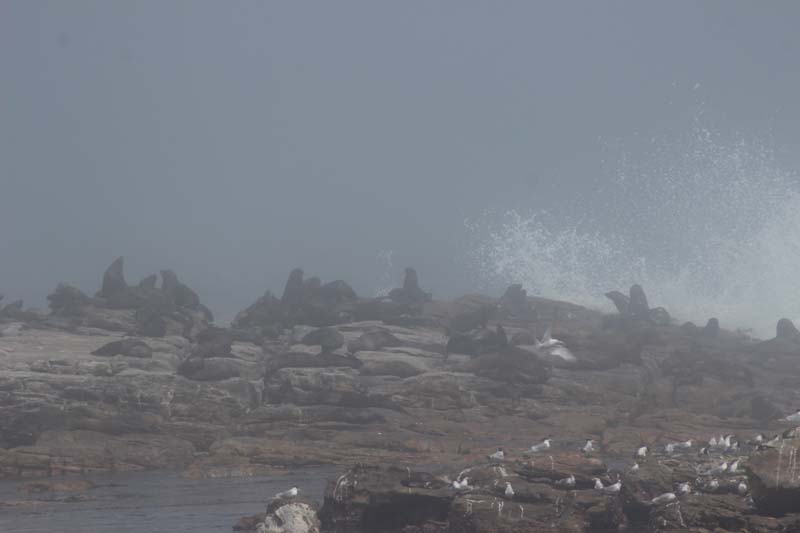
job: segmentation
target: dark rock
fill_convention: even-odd
[[[716,338],[719,336],[720,328],[719,322],[717,318],[710,318],[707,322],[701,333],[704,336],[710,338]]]
[[[402,342],[396,337],[388,331],[384,329],[377,329],[363,334],[356,340],[348,344],[348,351],[355,354],[359,351],[377,351],[385,347],[392,347],[401,346]]]
[[[343,335],[334,327],[323,327],[312,331],[306,334],[302,339],[303,344],[311,346],[317,345],[321,346],[322,352],[327,353],[334,351],[344,345],[345,340]]]
[[[196,338],[197,344],[193,350],[191,356],[195,358],[220,357],[226,357],[230,356],[233,343],[233,335],[226,329],[218,327],[209,327],[198,334]]]
[[[786,318],[783,318],[778,321],[776,328],[776,338],[785,339],[800,340],[800,333],[791,320]]]
[[[203,359],[189,358],[178,366],[177,373],[189,379],[197,381],[219,381],[241,376],[239,368],[231,359],[223,358],[211,358]]]
[[[103,279],[102,286],[98,294],[101,297],[108,298],[119,292],[125,291],[128,287],[124,277],[124,259],[121,255],[108,267],[104,274]]]
[[[118,355],[140,358],[151,358],[153,353],[152,349],[144,342],[140,340],[128,338],[111,342],[93,351],[92,355],[111,357]]]
[[[776,516],[800,512],[800,477],[796,475],[797,466],[793,457],[800,446],[800,439],[788,439],[782,441],[778,447],[765,449],[752,454],[746,464],[746,469],[748,480],[754,503],[760,513]]]
[[[82,315],[86,307],[92,305],[92,299],[77,288],[71,285],[60,283],[54,291],[47,298],[52,313],[61,316],[78,316]]]
[[[157,274],[151,274],[140,281],[137,288],[144,289],[155,289],[157,284],[158,278]]]
[[[628,312],[632,317],[649,318],[649,309],[647,298],[643,289],[640,285],[636,284],[630,287]]]

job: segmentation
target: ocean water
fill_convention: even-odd
[[[191,480],[183,478],[176,472],[125,473],[87,476],[98,487],[83,492],[27,494],[16,490],[22,482],[0,481],[0,528],[3,533],[51,533],[164,532],[213,532],[230,531],[239,518],[255,514],[265,509],[270,496],[297,485],[304,496],[321,503],[327,479],[336,479],[338,473],[332,469],[309,469],[272,477]],[[85,497],[85,501],[59,501],[68,496]],[[30,502],[23,505],[7,506],[15,502]]]
[[[468,258],[476,277],[486,289],[497,293],[510,283],[522,283],[530,294],[571,301],[585,306],[611,311],[613,307],[603,294],[610,290],[626,291],[634,282],[644,285],[651,307],[663,306],[678,320],[691,320],[701,325],[710,317],[717,317],[724,328],[744,330],[762,339],[774,336],[776,322],[783,317],[800,320],[800,192],[796,173],[781,167],[768,145],[755,139],[726,138],[695,123],[688,134],[667,138],[640,139],[633,147],[608,146],[602,172],[581,190],[559,199],[556,206],[542,211],[488,212],[465,223],[473,242]]]

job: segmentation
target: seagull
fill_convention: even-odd
[[[638,472],[640,468],[640,467],[638,463],[634,463],[630,470],[633,472]]]
[[[588,454],[594,451],[594,447],[593,445],[594,441],[591,439],[587,439],[586,443],[585,444],[582,449],[581,449],[583,453]]]
[[[665,450],[666,454],[671,455],[674,453],[675,446],[673,443],[669,443],[665,446]]]
[[[683,482],[678,485],[678,489],[677,491],[679,495],[681,495],[690,494],[691,490],[691,485],[687,482]]]
[[[713,447],[712,448],[717,446],[717,442],[716,438],[712,436],[710,440],[708,442],[709,447]]]
[[[783,421],[797,423],[795,422],[800,422],[800,411],[797,412],[782,419]]]
[[[670,492],[659,495],[651,500],[651,504],[657,505],[662,504],[668,503],[673,501],[678,497],[674,493]]]
[[[298,495],[299,491],[297,487],[293,487],[286,491],[276,494],[272,499],[290,499],[295,497]]]
[[[568,362],[575,362],[577,359],[566,346],[564,342],[554,338],[551,335],[552,326],[549,326],[545,332],[541,340],[537,340],[534,346],[534,350],[541,355],[556,356]]]
[[[736,473],[738,470],[739,460],[737,459],[729,465],[727,471],[730,473]]]
[[[689,440],[683,442],[675,443],[674,446],[676,448],[687,449],[692,447],[693,440],[689,439]]]
[[[717,466],[710,469],[706,474],[707,475],[715,475],[721,474],[726,472],[728,468],[728,464],[727,462],[723,462],[723,463]]]
[[[505,492],[504,493],[506,497],[513,497],[515,493],[510,483],[506,482]]]
[[[468,489],[472,487],[469,487],[468,478],[465,477],[460,483],[458,480],[454,480],[452,484],[453,488],[456,490]]]
[[[535,445],[531,446],[530,451],[534,453],[542,452],[551,449],[551,437],[545,437],[540,444]]]
[[[552,326],[548,326],[542,338],[536,342],[536,348],[543,349],[550,348],[555,346],[564,345],[562,341],[552,338]]]
[[[574,487],[575,485],[575,479],[574,475],[570,475],[569,477],[555,481],[557,486],[561,486]]]
[[[762,434],[757,434],[752,441],[753,444],[761,444],[764,440],[764,435]]]
[[[604,489],[604,486],[599,478],[593,478],[594,483],[594,487],[596,490],[600,490]]]
[[[622,482],[618,480],[617,482],[611,485],[604,487],[603,490],[606,493],[612,494],[617,493],[621,490]]]
[[[706,489],[709,491],[716,491],[719,487],[719,482],[717,479],[713,479],[707,484]]]
[[[743,482],[745,481],[740,481],[737,487],[737,490],[740,495],[744,495],[747,493],[748,489],[747,485]]]
[[[502,448],[497,448],[499,449],[495,452],[489,455],[488,457],[490,461],[503,461],[505,457],[505,456],[504,452]]]
[[[699,450],[698,455],[709,455],[709,448],[707,447],[703,447]]]
[[[641,445],[637,450],[635,456],[638,458],[642,458],[646,457],[648,449],[648,445]]]

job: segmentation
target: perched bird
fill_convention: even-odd
[[[729,465],[727,471],[730,473],[736,473],[738,470],[739,460],[737,459]]]
[[[604,486],[599,478],[593,478],[594,486],[595,489],[597,490],[601,490],[605,487]]]
[[[617,482],[611,485],[604,487],[603,490],[606,493],[611,494],[618,493],[621,489],[622,483],[619,479]]]
[[[503,461],[505,457],[505,456],[504,452],[502,448],[497,448],[499,449],[495,452],[489,455],[488,457],[490,461]]]
[[[699,450],[698,455],[709,455],[709,448],[707,447],[703,447]]]
[[[706,474],[707,475],[716,475],[721,474],[726,472],[728,468],[728,462],[724,462],[716,467],[712,467]]]
[[[453,488],[457,490],[462,490],[472,488],[470,487],[469,486],[469,482],[468,478],[465,477],[462,481],[454,480],[452,484]]]
[[[719,481],[716,479],[712,479],[705,487],[709,492],[713,492],[719,489]]]
[[[687,449],[692,447],[693,440],[689,439],[689,440],[683,442],[675,443],[674,446],[676,448]]]
[[[594,451],[594,444],[593,446],[594,441],[591,439],[587,439],[587,440],[585,444],[581,450],[584,454],[588,454]]]
[[[635,454],[636,458],[642,458],[646,457],[648,450],[648,446],[646,445],[641,445],[637,450]]]
[[[293,487],[286,491],[277,494],[272,498],[277,499],[290,499],[295,497],[298,495],[299,491],[297,487]]]
[[[514,495],[514,491],[510,483],[506,481],[506,485],[504,493],[506,497],[513,497]]]
[[[673,454],[675,449],[675,445],[672,443],[668,443],[665,447],[665,453],[669,455],[671,455]]]
[[[630,470],[633,472],[638,472],[640,468],[640,467],[638,463],[634,463]]]
[[[750,442],[751,444],[758,445],[763,443],[764,441],[764,435],[762,434],[757,434]]]
[[[795,422],[800,422],[800,409],[799,411],[786,417],[782,419],[783,421],[797,423]]]
[[[530,451],[536,453],[543,452],[551,448],[551,437],[547,437],[542,440],[542,442],[536,445],[531,446]]]
[[[677,497],[673,492],[669,492],[660,495],[656,497],[651,500],[651,504],[656,505],[665,504],[674,501]]]
[[[683,482],[678,485],[677,493],[680,495],[690,494],[691,492],[691,487],[689,483],[687,482]]]
[[[556,481],[556,485],[558,486],[569,487],[574,487],[575,485],[575,479],[574,475],[570,475],[569,477],[561,479]]]
[[[577,359],[566,346],[564,342],[554,338],[552,338],[551,333],[552,328],[550,325],[545,332],[542,339],[536,341],[534,348],[535,352],[541,356],[556,356],[567,362],[575,362]]]
[[[748,492],[748,488],[744,481],[740,481],[737,487],[737,490],[740,495],[744,495]]]

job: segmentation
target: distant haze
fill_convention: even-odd
[[[534,289],[545,274],[558,279],[538,292],[581,298],[555,262],[524,264],[546,245],[508,226],[505,211],[541,213],[548,228],[584,221],[612,243],[622,237],[638,258],[659,265],[658,272],[621,268],[594,244],[574,247],[593,250],[588,262],[568,271],[571,277],[613,266],[615,271],[577,287],[596,296],[607,284],[650,280],[654,296],[677,308],[691,290],[674,290],[664,274],[676,257],[693,266],[704,262],[705,239],[665,252],[661,244],[680,231],[712,241],[717,229],[744,212],[768,228],[749,241],[737,228],[735,249],[762,242],[750,258],[791,256],[791,262],[758,283],[774,283],[758,312],[774,323],[772,312],[800,318],[800,284],[794,305],[781,285],[800,258],[800,242],[783,242],[774,235],[799,232],[794,218],[764,219],[749,211],[785,209],[773,196],[792,195],[800,163],[800,2],[622,2],[358,2],[142,0],[136,2],[3,0],[0,4],[0,293],[39,306],[59,281],[71,282],[93,295],[109,262],[123,254],[130,283],[163,268],[172,268],[220,316],[227,320],[269,288],[279,293],[289,270],[297,266],[325,280],[344,279],[365,296],[401,278],[403,266],[417,267],[422,287],[444,297],[521,280]],[[706,210],[694,202],[686,217],[701,217],[687,226],[656,223],[683,210],[658,208],[652,190],[670,194],[663,182],[679,166],[681,183],[732,206],[716,185],[735,175],[741,210]],[[687,307],[686,312],[725,314],[731,303],[724,298]],[[715,139],[701,142],[708,160],[691,153],[697,145],[680,141],[707,129]],[[721,277],[731,285],[765,268],[754,259],[751,269]],[[727,263],[728,242],[714,245],[713,265]],[[726,294],[727,299],[758,299],[762,288]],[[692,277],[690,288],[720,276]],[[628,171],[637,186],[619,188]],[[750,316],[737,311],[729,319],[745,323]],[[477,230],[464,222],[492,219]],[[497,254],[514,257],[514,266],[499,261]],[[768,200],[747,203],[764,192]]]

